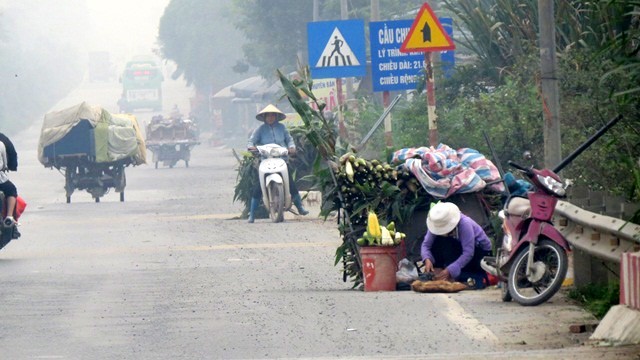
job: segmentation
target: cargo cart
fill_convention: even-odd
[[[70,204],[72,195],[75,190],[86,190],[97,202],[112,189],[119,193],[120,201],[124,202],[124,190],[126,186],[125,168],[146,163],[144,144],[135,117],[129,114],[111,114],[101,108],[83,103],[74,107],[45,115],[45,120],[39,146],[39,159],[45,167],[57,169],[65,176],[65,184],[66,202]]]
[[[172,168],[176,165],[178,161],[184,161],[187,168],[189,167],[190,156],[191,150],[197,145],[201,143],[198,140],[198,130],[194,123],[189,119],[175,118],[164,118],[160,115],[153,117],[151,123],[147,126],[146,131],[147,136],[145,141],[146,147],[153,153],[152,160],[157,170],[160,161],[165,166]]]

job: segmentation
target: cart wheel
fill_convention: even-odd
[[[120,194],[120,202],[124,202],[124,197],[125,199],[124,195],[124,191],[121,191]]]
[[[71,203],[71,197],[70,196],[66,196],[66,203]]]
[[[155,169],[158,169],[158,161],[156,161],[155,164]]]
[[[98,197],[96,197],[95,200],[96,203],[99,203],[100,202],[100,198]]]

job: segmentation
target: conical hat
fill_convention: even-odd
[[[256,115],[256,119],[260,121],[265,121],[265,115],[269,113],[273,113],[276,114],[276,121],[280,121],[286,118],[286,116],[283,112],[273,105],[269,104]]]

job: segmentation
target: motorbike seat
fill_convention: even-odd
[[[530,213],[531,209],[530,202],[527,198],[519,197],[513,197],[508,201],[506,212],[511,215],[514,215],[524,217],[528,217]]]

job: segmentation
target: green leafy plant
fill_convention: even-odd
[[[599,319],[603,318],[612,306],[619,304],[619,284],[615,283],[606,285],[590,284],[585,286],[573,288],[568,293],[569,298],[577,302]]]
[[[277,74],[292,108],[299,114],[303,122],[300,132],[315,149],[317,154],[313,164],[313,174],[305,177],[312,180],[315,188],[321,190],[323,195],[321,214],[327,217],[333,210],[338,210],[338,226],[343,242],[336,250],[335,257],[335,265],[342,263],[343,267],[343,280],[352,279],[354,289],[362,283],[362,267],[356,240],[361,231],[352,225],[349,215],[339,207],[335,207],[335,198],[343,199],[336,180],[337,162],[336,148],[339,148],[339,141],[334,124],[327,120],[324,115],[325,104],[314,96],[312,91],[313,83],[309,68],[299,66],[298,73],[298,78],[291,80],[278,69]],[[315,109],[310,105],[308,101],[314,103]]]
[[[313,165],[313,173],[305,177],[313,180],[313,187],[322,192],[322,202],[321,215],[326,218],[333,213],[338,215],[338,227],[343,243],[336,249],[335,264],[343,263],[344,279],[351,278],[354,288],[362,284],[362,272],[357,241],[362,235],[366,226],[368,213],[373,210],[384,223],[396,222],[399,230],[410,225],[411,216],[415,210],[425,208],[432,198],[421,186],[415,177],[405,169],[399,169],[383,160],[364,158],[343,139],[339,138],[334,124],[326,120],[323,115],[324,104],[317,100],[311,90],[313,84],[308,68],[299,69],[298,78],[291,80],[278,71],[279,76],[289,102],[303,120],[303,125],[299,131],[316,149],[317,155]],[[300,95],[304,93],[309,100],[315,103],[316,110]]]
[[[251,200],[254,187],[258,185],[257,167],[259,160],[248,151],[244,151],[239,155],[234,151],[238,164],[236,169],[237,171],[236,185],[234,189],[234,193],[233,202],[238,201],[244,204],[245,207],[241,215],[241,218],[248,218],[249,205]],[[264,218],[268,217],[268,213],[265,207],[261,203],[255,214],[256,218]]]

